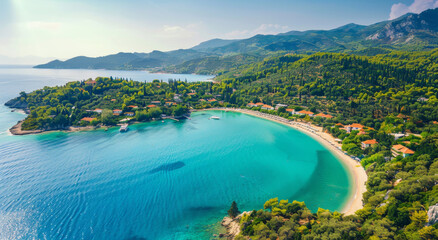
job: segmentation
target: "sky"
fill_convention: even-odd
[[[419,12],[431,8],[438,7],[438,0],[268,0],[116,0],[0,0],[0,63],[9,63],[39,61],[43,59],[66,59],[81,55],[96,57],[121,52],[149,52],[153,50],[165,51],[192,47],[203,41],[215,38],[234,39],[247,38],[257,34],[274,34],[294,30],[331,29],[350,23],[367,25],[384,20],[393,19],[409,12]]]

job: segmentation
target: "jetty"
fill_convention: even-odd
[[[122,124],[119,130],[119,132],[124,132],[128,131],[129,128],[127,127],[130,125],[126,124]]]

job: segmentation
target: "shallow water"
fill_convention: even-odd
[[[177,122],[171,121],[147,123],[131,126],[127,133],[119,133],[117,128],[77,133],[54,133],[24,136],[12,136],[0,133],[0,239],[209,239],[217,228],[217,223],[224,216],[232,201],[236,201],[241,210],[260,209],[265,201],[274,197],[285,199],[305,201],[312,210],[322,207],[334,210],[341,210],[349,193],[350,182],[346,171],[336,158],[315,140],[287,126],[239,113],[209,111],[192,114],[191,120]],[[25,116],[11,112],[2,105],[0,109],[0,132]],[[221,120],[208,120],[211,115],[220,116]],[[7,93],[2,87],[1,92]]]

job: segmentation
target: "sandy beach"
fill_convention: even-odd
[[[363,207],[362,202],[362,198],[363,194],[366,190],[366,186],[367,176],[365,171],[358,161],[347,155],[341,150],[340,146],[331,135],[323,132],[322,128],[308,123],[298,122],[293,122],[281,117],[250,110],[245,109],[227,108],[213,108],[211,109],[202,109],[205,110],[211,110],[230,111],[242,113],[250,115],[279,123],[291,127],[304,133],[310,136],[332,152],[337,157],[350,173],[352,184],[352,188],[351,195],[343,208],[341,212],[347,215],[355,214],[355,212]]]

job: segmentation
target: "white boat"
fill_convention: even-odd
[[[128,124],[122,124],[119,130],[120,132],[124,132],[128,131],[129,127],[128,129]]]
[[[217,116],[213,116],[211,117],[210,118],[210,119],[219,120],[221,118]]]

